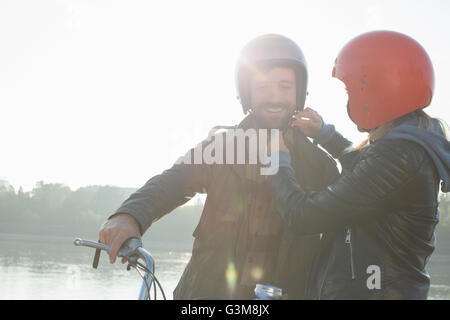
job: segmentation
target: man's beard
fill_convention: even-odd
[[[292,118],[293,112],[289,114],[288,114],[274,127],[262,114],[263,111],[259,112],[257,112],[253,111],[252,113],[255,119],[257,126],[262,129],[285,129],[289,127]],[[264,103],[266,104],[262,104],[258,107],[258,111],[267,108],[272,108],[270,107],[276,108],[280,107],[284,109],[289,109],[289,105],[286,103],[279,103],[275,104],[271,103]]]

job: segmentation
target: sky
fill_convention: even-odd
[[[450,1],[443,0],[415,1],[319,1],[175,1],[171,0],[133,1],[96,0],[74,1],[0,0],[0,179],[8,180],[17,190],[21,185],[28,192],[41,180],[47,183],[62,183],[74,189],[90,185],[109,185],[138,188],[153,176],[170,167],[179,157],[206,137],[213,126],[238,124],[244,116],[236,95],[234,76],[235,63],[241,49],[248,41],[261,34],[278,33],[289,37],[301,47],[308,63],[309,75],[307,106],[319,111],[326,122],[333,123],[340,132],[355,142],[364,137],[347,117],[346,108],[347,96],[343,84],[331,76],[334,60],[345,43],[363,32],[382,29],[402,32],[416,39],[425,48],[433,62],[436,77],[435,94],[431,105],[426,111],[449,122],[450,80],[450,41],[447,34],[450,29]]]

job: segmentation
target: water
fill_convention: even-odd
[[[94,249],[74,246],[72,242],[75,237],[60,237],[6,234],[0,232],[0,299],[104,299],[133,300],[137,298],[142,281],[137,272],[133,269],[127,271],[126,266],[117,261],[115,265],[110,264],[106,253],[102,253],[98,269],[93,269],[92,264]],[[158,243],[148,243],[144,242],[145,248],[151,252],[156,262],[156,274],[164,289],[167,299],[173,299],[172,293],[191,255],[187,245],[185,249],[173,250],[177,246]],[[429,299],[443,299],[450,300],[450,254],[441,254],[436,252],[432,257],[428,265],[428,271],[431,277],[432,283],[430,290]]]
[[[106,253],[102,252],[98,269],[91,268],[95,250],[90,248],[73,246],[73,238],[63,237],[16,235],[0,233],[0,299],[108,299],[132,300],[137,299],[142,281],[136,270],[126,271],[126,265],[117,260],[115,264],[111,265]],[[155,244],[145,247],[150,251],[156,262],[156,275],[161,284],[168,300],[173,298],[173,291],[190,257],[190,252],[185,250],[175,251],[170,251],[161,244]],[[158,299],[163,297],[158,293]]]
[[[431,279],[431,285],[429,293],[429,299],[433,299],[450,300],[450,254],[448,254],[442,250],[437,250],[432,256],[427,266],[427,270],[430,275]]]

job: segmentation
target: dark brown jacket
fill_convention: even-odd
[[[207,193],[207,197],[199,224],[193,234],[195,239],[191,258],[174,292],[174,299],[252,299],[255,281],[248,277],[249,263],[259,260],[265,267],[263,278],[259,281],[281,287],[291,300],[304,298],[308,275],[320,241],[319,235],[307,236],[296,236],[279,223],[279,228],[274,227],[279,216],[272,207],[273,196],[265,190],[267,183],[249,180],[249,165],[213,164],[175,164],[173,167],[152,178],[142,187],[128,198],[117,211],[131,214],[140,223],[141,233],[146,231],[152,223],[190,199],[197,193]],[[321,190],[335,181],[339,175],[335,161],[311,142],[296,127],[285,132],[285,140],[292,154],[293,164],[297,179],[309,190]],[[253,128],[252,118],[247,116],[238,127],[244,129]],[[262,223],[260,218],[251,218],[259,210],[265,211],[265,216],[272,219]],[[203,146],[209,145],[210,141],[204,141]],[[253,250],[250,258],[249,251],[250,246]],[[268,259],[274,263],[267,263]]]

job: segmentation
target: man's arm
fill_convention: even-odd
[[[131,237],[141,238],[141,236],[151,225],[154,222],[177,207],[185,203],[197,193],[206,193],[208,188],[211,172],[211,165],[201,164],[191,164],[179,163],[164,171],[163,173],[152,178],[142,187],[130,196],[102,226],[99,233],[100,242],[107,244],[111,247],[109,254],[111,263],[115,262],[117,253],[122,243]],[[203,149],[210,141],[205,141],[199,146]]]
[[[171,168],[166,170],[161,174],[153,177],[147,181],[145,185],[132,194],[122,204],[117,210],[115,214],[124,213],[129,214],[135,218],[139,225],[141,234],[142,234],[150,227],[152,223],[159,219],[166,214],[190,200],[196,193],[206,193],[208,187],[209,171],[208,165],[196,164],[176,164]]]

